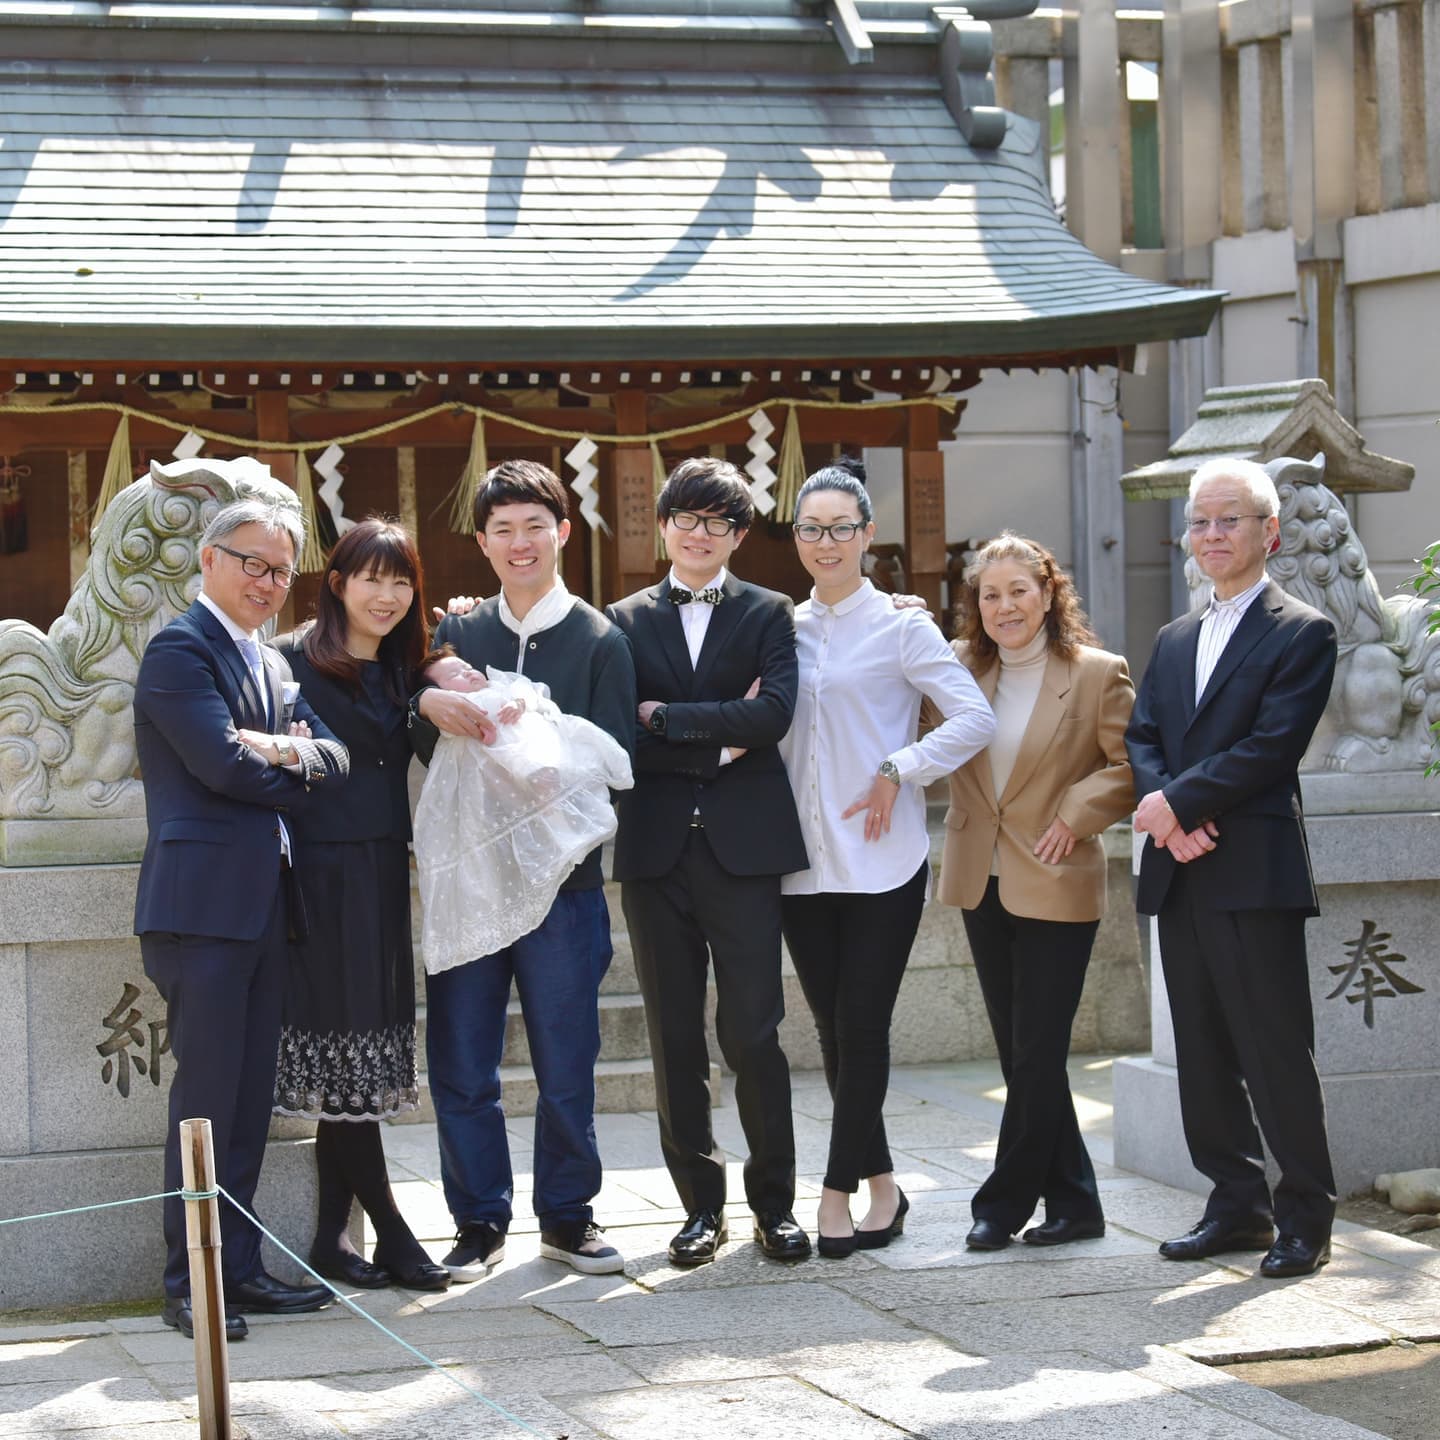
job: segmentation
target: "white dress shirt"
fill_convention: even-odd
[[[1197,703],[1203,695],[1220,657],[1247,610],[1269,582],[1268,574],[1263,574],[1256,583],[1230,600],[1221,601],[1212,594],[1210,603],[1202,617],[1196,655],[1195,698]]]
[[[693,601],[675,607],[679,614],[693,671],[697,668],[700,655],[711,618],[716,607],[711,604]],[[692,587],[679,579],[672,567],[667,578],[670,588],[693,592],[699,590],[723,587],[727,578],[727,570],[723,565],[715,576],[702,586]],[[721,747],[719,762],[721,766],[731,763],[733,757],[731,747]]]
[[[782,893],[882,893],[906,884],[929,854],[923,786],[961,766],[989,743],[995,726],[992,711],[967,668],[958,661],[938,627],[922,609],[897,607],[869,581],[832,608],[812,598],[796,609],[799,690],[793,724],[780,747],[795,796],[811,868],[782,877]],[[903,781],[891,815],[891,830],[878,841],[866,842],[864,811],[842,821],[842,812],[868,793],[882,760],[893,761]],[[945,719],[921,740],[914,739],[923,697],[931,699]]]
[[[202,590],[196,597],[220,622],[236,646],[259,691],[262,709],[272,733],[278,733],[271,711],[270,688],[262,662],[258,671],[249,661],[241,642],[245,641],[256,647],[256,654],[263,639],[259,631],[245,631],[237,624]],[[289,832],[283,818],[277,812],[276,817],[281,836],[283,857],[288,863],[292,858],[292,844]],[[283,767],[298,773],[302,768],[297,758]]]

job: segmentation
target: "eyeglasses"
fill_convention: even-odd
[[[793,532],[800,541],[807,543],[817,543],[827,534],[837,543],[845,543],[851,540],[864,528],[860,522],[839,522],[829,525],[822,525],[810,522],[793,524]]]
[[[271,566],[260,557],[243,553],[218,543],[213,547],[239,560],[245,574],[257,579],[269,576],[275,585],[283,589],[289,589],[296,578],[297,570],[289,566]]]
[[[686,511],[673,511],[668,518],[679,530],[693,532],[703,524],[706,534],[715,538],[723,538],[736,528],[737,522],[731,518],[709,515],[702,515]]]
[[[1196,518],[1188,521],[1187,528],[1191,536],[1203,536],[1212,525],[1222,534],[1234,533],[1242,520],[1251,518],[1264,520],[1271,517],[1264,514],[1231,514],[1210,518]]]

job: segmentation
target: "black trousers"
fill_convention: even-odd
[[[1076,1117],[1066,1069],[1073,1021],[1079,1003],[1098,923],[1054,921],[1013,915],[1000,903],[998,879],[992,875],[978,907],[961,912],[1008,1090],[993,1170],[972,1200],[972,1216],[998,1223],[1012,1233],[1020,1228],[1043,1199],[1047,1219],[1101,1219],[1102,1213],[1094,1172]]]
[[[144,968],[167,1004],[168,1033],[174,1066],[169,1098],[169,1125],[165,1144],[164,1181],[167,1191],[183,1185],[177,1125],[183,1119],[210,1118],[218,1181],[237,1200],[250,1210],[263,1162],[274,1093],[287,958],[286,885],[278,886],[263,932],[252,942],[153,931],[140,937]],[[224,1283],[229,1286],[251,1279],[261,1268],[259,1232],[222,1197],[219,1203]],[[164,1202],[164,1228],[167,1250],[164,1285],[167,1296],[187,1296],[190,1289],[183,1201],[173,1197]]]
[[[909,881],[892,891],[877,893],[825,893],[782,897],[783,933],[816,1025],[827,1083],[834,1105],[825,1187],[854,1193],[861,1179],[893,1171],[883,1119],[883,1106],[888,1086],[892,1013],[923,910],[929,858]]]
[[[673,869],[662,877],[624,881],[622,901],[644,1003],[654,1065],[662,1152],[686,1212],[721,1209],[726,1199],[725,1163],[712,1131],[705,1019],[707,976],[713,960],[717,999],[716,1029],[722,1055],[736,1077],[736,1104],[749,1151],[744,1170],[745,1195],[753,1211],[790,1211],[794,1202],[795,1161],[789,1069],[777,1035],[784,1008],[780,971],[781,921],[779,876],[736,877],[720,866],[701,828],[693,828]]]
[[[1213,1184],[1205,1216],[1236,1223],[1274,1220],[1280,1230],[1318,1243],[1329,1236],[1337,1199],[1325,1125],[1324,1101],[1314,1058],[1314,1035],[1303,914],[1295,910],[1218,911],[1196,897],[1183,867],[1178,867],[1158,917],[1162,961],[1174,1028],[1182,1119],[1192,1162]],[[1282,1174],[1272,1199],[1264,1172],[1261,1132]]]

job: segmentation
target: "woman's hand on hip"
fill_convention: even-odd
[[[890,830],[892,812],[900,789],[899,785],[882,775],[876,774],[868,791],[848,807],[842,814],[842,821],[864,812],[864,837],[866,841],[877,841]]]
[[[1042,835],[1032,851],[1043,863],[1057,865],[1071,854],[1078,838],[1064,821],[1057,816]]]

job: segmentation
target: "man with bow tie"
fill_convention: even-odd
[[[200,539],[202,589],[194,604],[151,639],[139,668],[134,698],[135,736],[146,801],[148,836],[138,883],[135,923],[145,970],[166,1002],[169,1041],[174,1060],[165,1151],[165,1189],[181,1187],[178,1122],[191,1117],[210,1118],[218,1181],[240,1204],[253,1209],[273,1100],[289,933],[305,922],[291,907],[288,871],[304,859],[294,853],[284,814],[315,786],[340,784],[348,773],[348,754],[299,695],[287,707],[288,666],[276,651],[260,645],[261,627],[281,610],[293,579],[304,530],[298,509],[252,498],[217,512]],[[244,1313],[291,1313],[321,1308],[331,1297],[324,1286],[289,1287],[262,1270],[259,1231],[222,1198],[220,1212],[227,1339],[245,1337]],[[167,1246],[162,1320],[187,1335],[193,1334],[183,1203],[171,1197],[163,1210]]]
[[[685,460],[671,473],[657,500],[657,516],[672,568],[664,581],[614,604],[608,613],[631,642],[640,696],[634,789],[621,795],[614,865],[647,1014],[663,1152],[688,1217],[668,1248],[672,1264],[708,1263],[725,1237],[726,1166],[712,1131],[705,1022],[707,976],[714,963],[719,1046],[736,1077],[736,1101],[750,1154],[743,1174],[757,1242],[771,1259],[798,1260],[810,1254],[810,1241],[793,1217],[795,1169],[789,1071],[777,1034],[784,1009],[781,982],[780,876],[809,864],[791,789],[777,746],[792,722],[798,679],[792,605],[787,597],[737,580],[725,567],[753,523],[753,502],[744,476],[724,460],[702,457]]]
[[[1298,767],[1327,703],[1336,661],[1335,628],[1325,616],[1288,595],[1266,576],[1266,557],[1279,545],[1278,496],[1268,472],[1253,462],[1223,458],[1201,465],[1192,478],[1187,516],[1192,555],[1215,589],[1211,603],[1161,629],[1139,691],[1126,739],[1139,797],[1134,829],[1151,836],[1142,856],[1137,903],[1141,913],[1157,915],[1161,957],[1174,1026],[1182,1122],[1193,1163],[1213,1184],[1204,1215],[1192,1230],[1159,1246],[1167,1259],[1198,1259],[1225,1252],[1265,1250],[1259,1273],[1272,1278],[1308,1274],[1328,1261],[1336,1196],[1316,1064],[1304,921],[1318,912],[1303,822]],[[1261,1133],[1281,1172],[1273,1197],[1266,1181]]]

